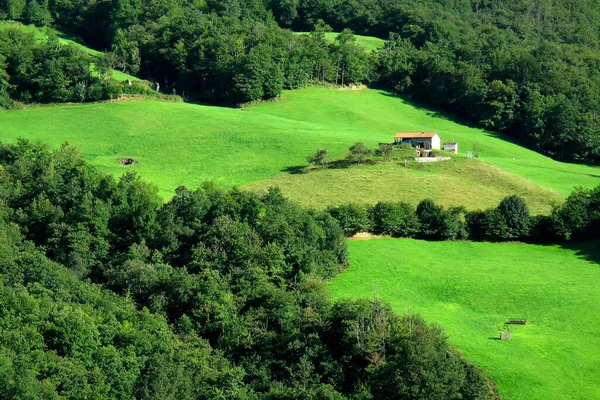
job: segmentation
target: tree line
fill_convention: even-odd
[[[115,98],[125,94],[139,94],[147,96],[162,97],[151,88],[148,82],[119,82],[112,79],[111,54],[94,57],[72,44],[62,44],[54,34],[46,40],[38,41],[32,33],[25,33],[17,28],[0,30],[0,108],[12,109],[18,101],[43,103],[52,102],[75,102],[96,101]]]
[[[446,208],[429,199],[423,200],[415,207],[405,202],[380,202],[373,206],[352,203],[328,207],[327,212],[338,221],[346,236],[352,236],[360,232],[364,232],[395,237],[417,238],[429,240],[447,240],[502,241],[518,241],[538,243],[558,243],[571,240],[600,240],[600,185],[595,188],[576,188],[563,204],[554,206],[550,214],[531,216],[523,198],[514,195],[504,198],[497,207],[484,210],[467,211],[464,207],[458,206]]]
[[[449,346],[442,330],[413,315],[398,316],[380,299],[330,301],[325,281],[340,272],[347,263],[347,250],[342,229],[327,212],[301,208],[273,188],[261,194],[237,190],[225,191],[208,183],[195,190],[180,187],[167,203],[157,195],[157,188],[129,172],[116,181],[89,165],[75,148],[66,144],[51,152],[45,145],[20,141],[16,144],[0,144],[0,349],[0,398],[33,398],[280,399],[369,399],[373,398],[458,399],[493,399],[495,389],[485,374]]]
[[[600,71],[599,11],[596,4],[570,0],[554,4],[538,0],[483,1],[479,0],[427,1],[405,0],[374,1],[370,0],[254,0],[250,1],[116,0],[111,2],[14,0],[0,2],[0,17],[43,25],[52,24],[79,34],[92,47],[110,52],[109,66],[159,83],[165,91],[185,92],[198,100],[221,104],[237,105],[277,97],[284,88],[293,89],[312,83],[367,83],[410,96],[415,101],[454,113],[464,120],[510,136],[527,146],[561,160],[597,163],[600,159],[599,113]],[[374,35],[387,40],[385,48],[369,54],[357,44],[350,30],[358,34]],[[325,40],[324,32],[333,29],[344,33],[334,42]],[[310,35],[296,35],[284,28],[314,32]],[[52,101],[62,101],[59,95]]]
[[[277,97],[284,88],[291,89],[305,86],[311,82],[349,84],[367,81],[372,67],[369,54],[358,44],[350,31],[345,31],[334,41],[327,40],[325,34],[330,28],[323,24],[315,25],[312,35],[298,35],[279,27],[261,1],[195,2],[184,0],[143,2],[124,0],[94,3],[70,0],[44,3],[54,25],[78,33],[90,46],[111,53],[105,59],[109,67],[156,82],[165,93],[185,93],[192,99],[219,104],[238,105]]]

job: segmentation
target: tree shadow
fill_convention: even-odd
[[[307,166],[303,165],[305,166],[288,166],[282,169],[281,172],[283,172],[288,173],[293,175],[298,174],[305,174],[309,171],[307,171]]]
[[[580,258],[591,262],[600,265],[600,240],[593,240],[595,241],[575,242],[564,243],[560,245],[562,248],[570,250],[575,252],[576,256]]]
[[[287,166],[280,171],[294,175],[297,174],[306,174],[312,171],[324,170],[329,169],[345,169],[349,168],[353,166],[370,165],[374,165],[379,162],[376,160],[366,160],[359,164],[343,159],[329,162],[326,167],[315,167],[311,168],[309,165],[295,166]]]
[[[409,95],[401,94],[387,91],[383,91],[382,95],[388,97],[402,100],[405,103],[429,116],[461,124],[472,128],[483,129],[472,121],[461,116],[453,112],[432,106],[425,101],[418,100]]]

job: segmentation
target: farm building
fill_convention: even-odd
[[[456,154],[458,153],[458,143],[456,142],[445,142],[444,145],[444,150],[452,152]]]
[[[440,148],[441,139],[437,132],[401,132],[394,135],[395,144],[410,144],[414,147],[418,149],[430,150],[437,149],[439,150]]]

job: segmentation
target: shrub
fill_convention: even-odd
[[[106,98],[105,89],[105,88],[103,84],[99,82],[95,82],[88,87],[87,94],[87,99],[91,101],[98,101],[103,99]]]
[[[381,143],[375,153],[377,156],[382,157],[383,161],[387,161],[392,157],[393,151],[393,145],[388,143]]]
[[[419,222],[413,208],[410,204],[403,202],[394,203],[388,202],[380,202],[372,209],[373,221],[373,232],[377,234],[390,235],[396,237],[413,237],[419,230]]]
[[[344,233],[345,236],[349,237],[354,235],[359,232],[367,232],[373,230],[373,221],[371,220],[371,216],[364,205],[350,203],[338,206],[339,207],[329,207],[327,210],[331,216],[337,220]]]
[[[358,142],[349,148],[349,153],[346,159],[350,162],[359,164],[367,160],[368,157],[373,154],[372,150],[367,148],[363,142]]]
[[[326,149],[318,149],[314,155],[307,156],[307,160],[310,164],[317,165],[322,167],[326,166],[328,162],[327,158],[328,154]]]
[[[497,233],[498,238],[502,240],[513,240],[526,237],[528,233],[529,211],[524,199],[516,195],[512,195],[503,199],[497,208],[499,213],[500,219],[497,225],[498,228]]]
[[[442,240],[452,240],[466,237],[466,233],[464,217],[465,211],[463,207],[456,207],[446,211],[443,206],[436,206],[432,199],[427,199],[420,202],[416,210],[416,214],[419,220],[420,226],[420,236],[427,239]]]

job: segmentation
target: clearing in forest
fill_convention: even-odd
[[[370,36],[354,35],[358,44],[359,44],[368,51],[381,49],[385,47],[386,40],[376,37]],[[336,32],[325,32],[325,38],[333,42],[340,34]],[[303,34],[310,35],[310,32],[293,32],[299,35]]]
[[[433,242],[402,239],[373,239],[348,242],[351,266],[329,284],[333,297],[373,298],[375,288],[379,297],[390,302],[398,313],[412,312],[421,314],[428,322],[441,324],[449,336],[449,341],[457,346],[469,360],[484,368],[497,385],[501,395],[507,399],[600,399],[600,382],[598,374],[600,340],[600,243],[569,244],[568,247],[507,243]],[[507,342],[498,340],[508,318],[527,318],[530,325],[509,325],[513,341]]]

